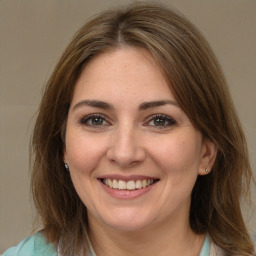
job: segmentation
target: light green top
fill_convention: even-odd
[[[2,256],[54,256],[58,256],[57,250],[53,244],[49,244],[41,232],[39,232],[27,238],[20,242],[18,245],[7,250]],[[210,254],[210,240],[208,234],[206,237],[199,256],[209,256]],[[89,256],[96,256],[94,252]]]
[[[210,254],[210,242],[209,235],[207,234],[203,245],[199,256],[209,256]]]
[[[20,242],[18,245],[7,250],[2,256],[47,256],[58,256],[55,246],[52,244],[47,243],[47,242],[44,236],[41,232],[39,232],[27,238]]]

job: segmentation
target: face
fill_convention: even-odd
[[[200,134],[193,126],[188,118],[177,103],[165,79],[153,58],[146,50],[135,48],[123,48],[101,54],[90,61],[81,74],[76,84],[68,116],[66,132],[66,142],[64,160],[69,166],[72,181],[79,196],[88,210],[89,223],[94,223],[120,230],[139,230],[151,226],[170,223],[181,223],[188,220],[189,213],[191,192],[197,177],[207,167],[209,147]]]

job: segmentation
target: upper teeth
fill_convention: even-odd
[[[126,182],[127,181],[112,179],[103,179],[103,183],[106,185],[111,188],[123,190],[132,190],[144,188],[152,184],[153,184],[154,180],[152,179],[147,179],[139,180],[133,181],[135,180],[130,180]]]

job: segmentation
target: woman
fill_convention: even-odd
[[[32,190],[36,207],[44,229],[23,241],[17,246],[8,250],[5,255],[110,255],[254,255],[254,247],[241,215],[240,202],[242,196],[247,194],[250,182],[253,178],[249,163],[246,142],[221,69],[209,45],[193,25],[183,17],[165,7],[155,4],[134,4],[123,10],[115,10],[102,13],[82,27],[64,52],[49,81],[41,103],[33,137],[34,166],[32,176]]]

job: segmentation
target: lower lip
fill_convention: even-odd
[[[109,194],[113,197],[119,199],[123,199],[130,200],[135,199],[147,193],[154,187],[155,183],[147,187],[139,189],[133,190],[124,190],[114,189],[107,186],[100,181],[99,181],[103,189]]]

